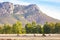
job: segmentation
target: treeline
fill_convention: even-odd
[[[36,22],[28,23],[24,26],[26,27],[23,27],[22,23],[18,21],[19,22],[17,22],[11,26],[12,25],[5,24],[1,27],[0,28],[0,34],[48,34],[52,33],[53,34],[58,33],[59,35],[60,31],[60,23],[50,23],[46,22],[44,25],[36,24]]]

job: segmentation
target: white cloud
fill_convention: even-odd
[[[40,6],[40,10],[46,14],[54,18],[59,19],[60,19],[60,12],[57,8],[50,6]]]
[[[0,2],[10,2],[16,4],[25,5],[29,5],[30,3],[25,2],[18,0],[9,0],[11,1],[7,0],[0,0]]]
[[[60,1],[60,0],[39,0],[42,1],[52,2],[56,2],[59,3]]]
[[[0,2],[3,2],[3,0],[0,0]]]
[[[9,1],[15,4],[26,5],[31,4],[29,3],[17,0],[11,0]]]

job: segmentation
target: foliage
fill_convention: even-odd
[[[15,35],[15,33],[18,34],[22,34],[22,23],[18,21],[14,24],[13,25],[12,30]]]
[[[46,22],[43,27],[43,29],[44,33],[48,33],[47,34],[51,32],[49,31],[51,31],[48,23]]]
[[[30,23],[28,23],[25,25],[26,33],[32,33],[32,28],[33,30],[32,25],[31,23]]]
[[[55,26],[55,30],[54,28],[55,33],[60,33],[60,23],[56,23]]]
[[[3,31],[2,33],[4,34],[8,34],[12,33],[12,30],[10,25],[6,24],[4,24],[3,28],[2,32]]]
[[[28,23],[24,26],[26,27],[23,27],[21,22],[19,21],[16,22],[16,23],[12,25],[12,26],[8,24],[4,24],[3,26],[0,26],[0,34],[44,34],[42,35],[53,33],[60,33],[60,23],[54,23],[50,22],[50,23],[47,22],[43,25],[37,24],[37,23],[33,21],[32,23]]]
[[[27,23],[25,26],[27,34],[28,33],[41,33],[41,25],[37,25],[36,22],[31,22],[33,23]]]

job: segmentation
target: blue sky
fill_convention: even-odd
[[[52,17],[60,20],[60,0],[0,0],[0,2],[11,2],[15,4],[26,5],[33,4],[37,4],[42,12]]]

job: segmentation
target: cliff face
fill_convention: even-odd
[[[5,16],[6,14],[6,16],[12,13],[13,13],[14,5],[12,3],[6,2],[2,2],[4,3],[0,3],[0,16]]]
[[[42,12],[41,11],[37,5],[36,4],[32,4],[27,6],[23,5],[17,5],[19,4],[15,5],[13,3],[7,2],[2,2],[4,3],[0,3],[0,23],[4,23],[2,24],[6,23],[10,23],[10,24],[14,23],[18,20],[23,22],[24,24],[28,22],[36,21],[37,23],[44,24],[46,22],[60,22],[60,20],[55,19],[51,17],[50,17]]]

